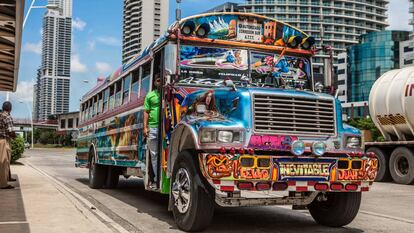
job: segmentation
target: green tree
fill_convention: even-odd
[[[380,132],[376,127],[374,123],[371,118],[354,118],[349,121],[348,124],[357,128],[361,130],[367,130],[371,131],[373,141],[384,141],[384,139]]]
[[[17,137],[11,141],[11,163],[13,163],[17,161],[17,160],[21,158],[21,157],[24,152],[24,139],[21,137],[19,136]]]

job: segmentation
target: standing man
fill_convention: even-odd
[[[157,189],[158,169],[158,140],[159,125],[160,101],[160,90],[161,82],[160,75],[158,74],[154,76],[154,86],[153,90],[146,95],[144,103],[144,135],[147,139],[147,143],[151,158],[152,169],[153,171],[153,175],[150,175],[150,188]]]
[[[9,174],[10,169],[11,151],[10,144],[11,140],[17,136],[13,130],[13,121],[10,115],[12,109],[12,105],[9,101],[3,102],[2,110],[3,110],[0,114],[0,189],[13,189],[14,187],[8,184],[9,178],[10,172]]]

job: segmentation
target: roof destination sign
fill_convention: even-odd
[[[243,21],[239,21],[237,25],[238,25],[238,27],[237,40],[241,41],[245,41],[261,43],[262,41],[263,34],[262,33],[262,24],[254,23],[256,22]]]

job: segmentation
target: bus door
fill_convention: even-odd
[[[162,171],[162,167],[164,155],[164,148],[163,144],[164,140],[164,126],[163,122],[165,118],[164,114],[165,110],[163,102],[165,80],[164,75],[163,49],[156,52],[152,61],[151,62],[150,91],[156,90],[155,82],[158,77],[160,78],[159,90],[160,98],[159,112],[158,119],[159,119],[158,130],[157,145],[150,145],[148,138],[147,139],[146,164],[146,171],[145,183],[146,189],[150,189],[154,190],[154,187],[148,187],[149,181],[154,181],[155,174],[157,174],[157,178],[155,181],[155,185],[160,188],[164,176]],[[151,157],[150,148],[155,146],[158,150],[156,161],[157,165],[156,168],[153,168],[152,163],[153,158]]]

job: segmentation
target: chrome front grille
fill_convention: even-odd
[[[253,96],[254,128],[256,132],[271,133],[283,133],[295,135],[335,135],[335,114],[334,101],[331,99],[320,99],[292,96],[286,96],[262,94],[255,93]]]

